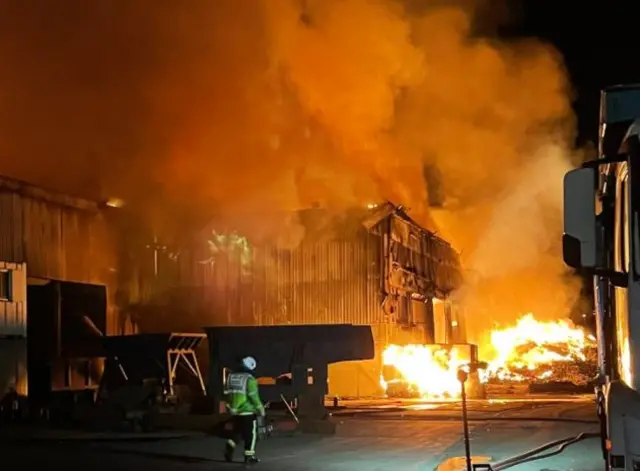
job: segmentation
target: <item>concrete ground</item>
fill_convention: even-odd
[[[459,403],[428,404],[417,401],[382,403],[359,403],[333,413],[338,425],[336,436],[301,435],[293,437],[274,437],[259,443],[260,470],[343,471],[433,470],[448,459],[464,454]],[[591,397],[556,398],[547,396],[524,400],[516,398],[507,400],[473,401],[470,405],[472,452],[498,461],[558,439],[577,435],[581,432],[598,432],[594,414],[595,407]],[[116,462],[115,468],[132,469],[141,460],[150,460],[146,466],[183,467],[213,470],[231,469],[238,465],[221,462],[223,442],[217,438],[205,436],[192,436],[187,438],[146,442],[100,442],[78,445],[85,452],[90,449],[93,456],[103,456],[99,463]],[[519,471],[598,471],[604,468],[598,438],[586,440],[571,446],[558,456],[512,468]],[[450,470],[462,469],[453,465]]]

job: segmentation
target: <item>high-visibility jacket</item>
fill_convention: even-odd
[[[224,392],[226,399],[227,407],[231,415],[250,415],[255,414],[262,415],[264,412],[264,407],[259,396],[257,380],[249,373],[243,371],[238,373],[231,373],[227,378]]]

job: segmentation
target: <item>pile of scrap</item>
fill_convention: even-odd
[[[558,345],[556,352],[571,359],[544,363],[533,369],[523,367],[509,366],[508,371],[499,371],[487,380],[490,386],[499,385],[503,387],[510,384],[528,384],[530,392],[542,392],[590,390],[597,373],[597,350],[595,346],[586,347],[583,351],[584,357],[569,356],[565,346]],[[510,379],[500,379],[501,377]]]

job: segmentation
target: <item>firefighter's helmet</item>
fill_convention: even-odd
[[[257,365],[256,359],[251,356],[247,356],[242,359],[242,363],[243,367],[247,369],[249,371],[254,371]]]

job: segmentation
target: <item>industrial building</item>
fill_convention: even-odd
[[[371,396],[380,394],[381,351],[389,344],[464,342],[464,325],[448,297],[462,282],[458,256],[450,245],[415,222],[402,208],[389,203],[353,210],[337,215],[315,208],[297,214],[305,236],[293,247],[275,243],[254,245],[239,234],[218,232],[215,222],[187,239],[188,243],[170,249],[139,233],[134,237],[125,211],[111,209],[94,201],[62,195],[6,178],[0,178],[0,390],[14,384],[23,394],[29,384],[30,397],[43,401],[54,390],[96,388],[101,369],[96,359],[82,360],[82,351],[90,351],[100,335],[122,335],[137,331],[181,331],[202,332],[202,327],[244,325],[348,324],[372,326],[376,349],[375,360],[343,363],[329,366],[329,393],[341,396]]]
[[[300,212],[298,218],[304,229],[304,237],[294,248],[273,244],[255,246],[239,234],[217,232],[215,223],[196,235],[190,245],[170,250],[156,246],[156,268],[155,293],[140,306],[140,330],[194,330],[204,326],[227,325],[351,324],[372,326],[376,347],[375,360],[343,363],[329,366],[329,394],[345,397],[380,395],[381,353],[388,344],[433,343],[457,343],[465,341],[463,320],[453,307],[448,295],[462,283],[459,256],[448,243],[420,226],[401,207],[388,203],[356,209],[337,216],[317,208]]]
[[[115,303],[109,301],[115,294],[118,281],[116,249],[104,212],[98,203],[48,191],[22,182],[0,177],[0,392],[12,386],[25,394],[28,386],[30,396],[44,400],[52,390],[91,387],[96,378],[90,364],[79,366],[69,359],[77,345],[94,341],[96,335],[121,333],[132,329],[119,315]]]

